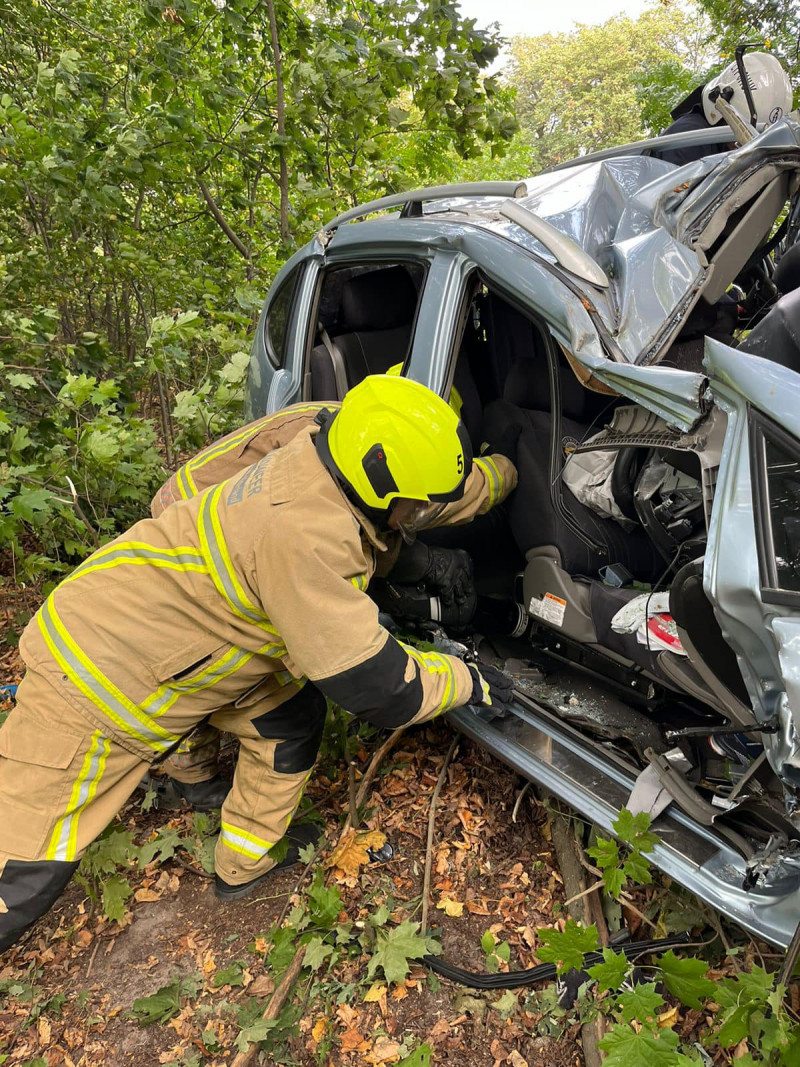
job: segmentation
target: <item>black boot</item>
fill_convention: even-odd
[[[184,783],[170,777],[169,782],[172,789],[196,811],[205,812],[220,809],[231,788],[232,780],[218,773],[212,778],[204,781],[192,783]]]
[[[266,872],[243,884],[233,885],[226,882],[216,873],[215,878],[215,894],[218,899],[224,901],[236,900],[248,895],[275,872],[292,866],[299,861],[299,850],[311,844],[316,845],[322,834],[322,828],[313,822],[291,824],[283,840],[288,841],[288,847],[284,857]]]

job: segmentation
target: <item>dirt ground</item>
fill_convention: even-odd
[[[300,879],[300,867],[277,873],[254,898],[222,905],[214,897],[212,877],[182,849],[161,863],[123,871],[133,889],[120,922],[108,920],[75,879],[53,909],[0,962],[0,1063],[49,1067],[105,1063],[146,1067],[159,1063],[187,1067],[231,1064],[242,1029],[259,1015],[282,970],[269,950],[272,925],[281,917],[291,931],[313,872]],[[370,957],[355,938],[383,908],[390,925],[419,919],[430,801],[452,733],[444,723],[409,731],[386,758],[366,806],[365,825],[383,832],[396,851],[390,862],[364,865],[353,878],[340,880],[339,946],[335,962],[303,970],[263,1062],[340,1065],[395,1063],[425,1042],[432,1053],[409,1061],[415,1067],[445,1063],[452,1067],[565,1067],[584,1064],[578,1018],[556,1010],[540,987],[521,991],[512,1002],[436,978],[416,962],[403,982],[387,983],[366,975]],[[436,811],[429,926],[441,930],[442,958],[469,970],[486,971],[487,959],[480,940],[487,930],[510,948],[508,962],[496,961],[502,971],[536,964],[536,928],[558,925],[570,913],[551,838],[551,812],[530,789],[520,800],[523,781],[463,738],[448,768]],[[308,798],[325,824],[328,842],[336,842],[348,809],[348,777],[342,760],[327,752],[308,786]],[[191,811],[142,811],[144,794],[138,790],[120,816],[121,824],[143,842],[164,825],[192,836]],[[182,979],[188,983],[170,1019],[144,1027],[131,1014],[134,1002]],[[645,917],[667,914],[666,891],[658,885],[638,899],[639,909],[624,916],[635,929],[643,920],[663,935],[664,924]],[[13,647],[0,652],[0,686],[18,681],[22,665]],[[381,738],[357,744],[355,758],[360,774]],[[680,1020],[683,1034],[704,1025],[699,1012]]]

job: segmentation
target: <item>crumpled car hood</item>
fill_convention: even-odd
[[[580,283],[618,348],[616,359],[638,364],[659,362],[712,273],[707,264],[730,217],[779,175],[788,171],[792,193],[800,176],[800,124],[788,118],[771,127],[743,148],[714,155],[681,167],[651,157],[627,156],[591,162],[526,179],[528,195],[515,201],[572,239],[604,269],[611,283],[607,290]],[[527,231],[499,214],[500,201],[483,202],[480,208],[459,199],[438,202],[426,215],[465,211],[471,222],[501,235],[556,265],[555,256]]]

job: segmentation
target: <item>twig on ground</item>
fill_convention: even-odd
[[[360,808],[364,801],[374,778],[384,758],[404,733],[404,727],[400,727],[393,732],[374,754],[361,780],[356,797],[356,809]],[[351,826],[349,814],[343,828],[343,833]]]
[[[421,932],[424,937],[427,930],[430,882],[432,866],[432,850],[435,822],[435,815],[438,798],[443,785],[452,756],[460,739],[458,734],[452,740],[446,755],[435,787],[431,798],[428,821],[426,851],[422,895]]]
[[[96,938],[95,942],[88,965],[86,973],[87,978],[90,976],[99,947],[100,943],[100,940]]]
[[[349,812],[350,822],[354,829],[358,828],[360,822],[357,809],[356,798],[356,780],[355,776],[356,768],[355,762],[351,760],[348,764],[348,790]]]
[[[524,797],[532,785],[531,781],[529,779],[521,789],[516,798],[512,812],[512,822],[516,824],[519,808]]]

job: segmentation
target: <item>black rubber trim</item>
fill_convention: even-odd
[[[266,739],[279,741],[274,756],[274,768],[276,772],[288,774],[309,771],[314,765],[323,733],[327,707],[324,695],[314,684],[308,682],[290,699],[272,710],[262,713],[250,721],[260,735]]]
[[[530,969],[503,973],[470,972],[431,955],[421,957],[421,962],[436,974],[471,988],[487,990],[496,989],[513,989],[531,985],[541,981],[553,981],[557,976],[556,964],[545,963]],[[658,940],[627,943],[621,946],[612,946],[615,951],[621,952],[630,960],[644,955],[660,953],[682,946],[689,940],[689,933],[682,933]],[[604,962],[602,951],[584,955],[583,969]]]
[[[395,728],[409,722],[417,713],[422,705],[423,693],[418,664],[414,663],[414,677],[407,683],[405,677],[409,662],[408,653],[388,634],[387,640],[379,652],[361,663],[339,674],[319,680],[315,683],[325,696],[357,717],[381,728]]]

